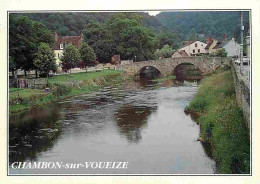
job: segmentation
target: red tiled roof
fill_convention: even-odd
[[[82,35],[78,36],[66,36],[60,37],[57,35],[55,35],[55,41],[52,47],[53,50],[60,50],[60,44],[65,44],[63,43],[67,44],[65,45],[72,44],[77,48],[80,48],[82,43],[83,37],[82,39]]]

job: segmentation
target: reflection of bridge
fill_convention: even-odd
[[[131,63],[133,64],[122,65],[121,68],[127,75],[132,76],[139,75],[143,68],[148,66],[152,66],[160,71],[162,77],[173,74],[174,70],[178,65],[186,63],[192,64],[196,66],[201,71],[203,75],[213,72],[217,67],[223,64],[230,65],[231,58],[210,57],[206,57],[202,56],[200,57],[186,57],[174,58],[170,58],[155,60],[146,61]]]

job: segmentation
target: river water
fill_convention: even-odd
[[[215,163],[210,157],[210,151],[197,140],[199,136],[200,131],[199,127],[191,117],[191,116],[184,113],[184,109],[190,102],[197,91],[197,86],[192,82],[172,80],[162,82],[149,82],[145,81],[133,82],[127,82],[123,85],[119,85],[111,87],[106,87],[97,92],[78,96],[45,106],[39,109],[34,109],[9,118],[9,174],[215,174]],[[128,162],[127,169],[97,169],[81,167],[76,169],[68,169],[63,167],[59,169],[15,169],[10,166],[15,162],[48,162],[71,163],[100,162]]]

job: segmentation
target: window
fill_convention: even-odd
[[[195,49],[193,49],[193,53],[195,53]]]
[[[195,43],[195,47],[197,47],[197,43]]]
[[[63,49],[63,44],[60,44],[60,49]]]
[[[200,49],[198,49],[198,53],[200,53]]]

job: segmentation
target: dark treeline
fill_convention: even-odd
[[[171,31],[179,35],[183,39],[194,39],[194,37],[199,37],[196,39],[204,39],[204,41],[206,37],[212,37],[218,39],[223,39],[225,32],[230,40],[234,36],[236,40],[240,41],[240,11],[195,11],[193,12],[162,12],[155,17],[160,23]],[[245,30],[245,33],[247,33],[249,26],[249,12],[244,11],[243,14]]]
[[[235,37],[238,41],[240,38],[240,11],[196,11],[192,12],[162,12],[155,16],[151,16],[147,13],[139,12],[123,13],[128,15],[133,14],[137,14],[142,16],[142,22],[144,27],[152,28],[155,33],[168,32],[175,33],[180,39],[178,40],[199,39],[204,39],[207,37],[213,37],[217,39],[223,39],[223,36],[226,32],[229,39]],[[96,12],[92,13],[78,12],[66,12],[62,13],[45,13],[25,14],[34,20],[38,21],[42,23],[49,29],[58,33],[58,34],[63,36],[68,35],[79,35],[85,27],[85,25],[91,21],[96,21],[100,23],[104,23],[112,16],[119,13],[117,12]],[[245,32],[247,32],[249,27],[249,12],[243,12],[244,18]]]

